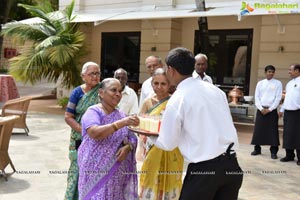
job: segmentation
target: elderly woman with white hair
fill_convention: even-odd
[[[70,167],[69,169],[67,183],[67,189],[65,195],[65,200],[73,200],[78,199],[78,175],[77,154],[77,150],[81,142],[81,119],[83,115],[89,106],[96,104],[99,102],[98,94],[100,78],[100,67],[97,63],[91,62],[87,62],[82,66],[81,76],[84,83],[74,89],[71,93],[67,107],[65,113],[65,120],[67,124],[71,127],[71,132],[69,150]]]
[[[88,108],[82,118],[82,143],[78,151],[79,181],[78,179],[79,200],[138,200],[137,189],[137,180],[135,152],[137,141],[135,134],[128,129],[128,126],[137,126],[139,123],[139,118],[135,115],[128,116],[117,108],[122,96],[122,87],[120,81],[114,78],[106,78],[101,82],[99,92],[99,97],[101,101],[97,104]]]

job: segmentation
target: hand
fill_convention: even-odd
[[[143,135],[139,135],[140,140],[143,141],[144,145],[145,143],[146,145],[147,137]]]
[[[140,121],[137,115],[131,115],[129,116],[128,116],[124,118],[125,122],[126,125],[129,126],[138,126]]]
[[[269,113],[270,112],[272,112],[268,109],[262,109],[261,111],[262,115],[265,115]]]
[[[121,162],[121,161],[125,160],[128,154],[131,150],[130,146],[128,145],[126,145],[122,147],[117,151],[116,155],[117,157],[117,161]]]
[[[283,112],[279,112],[278,115],[280,118],[283,117]]]

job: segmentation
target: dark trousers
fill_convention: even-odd
[[[286,157],[290,158],[294,158],[295,156],[294,149],[285,149],[286,151]],[[296,149],[297,157],[300,162],[300,149]]]
[[[279,147],[277,146],[270,146],[270,150],[271,154],[277,154],[277,153],[279,149]],[[259,145],[255,145],[254,148],[254,150],[261,153],[261,146]]]
[[[238,197],[238,193],[242,183],[243,177],[243,173],[238,163],[235,153],[230,155],[228,154],[221,155],[211,160],[197,163],[190,163],[188,167],[186,177],[185,177],[180,197],[180,200],[200,200],[198,199],[207,200],[236,200]]]

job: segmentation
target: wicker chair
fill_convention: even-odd
[[[6,101],[2,108],[2,111],[1,116],[4,117],[4,116],[17,115],[19,116],[19,118],[14,124],[13,128],[19,128],[24,129],[26,134],[28,135],[29,131],[29,129],[26,123],[26,120],[28,108],[30,103],[31,97],[20,97],[22,98],[18,98]]]
[[[13,126],[15,122],[19,119],[19,116],[14,115],[12,116],[0,117],[0,168],[1,172],[7,182],[7,175],[4,171],[8,164],[10,164],[10,165],[13,170],[12,174],[13,173],[16,171],[14,166],[9,156],[8,151],[9,143],[12,132]]]

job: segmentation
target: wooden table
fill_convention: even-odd
[[[14,78],[10,75],[5,75],[1,74],[0,77],[0,102],[6,102],[8,100],[18,98],[19,96],[18,88],[17,87]]]

